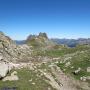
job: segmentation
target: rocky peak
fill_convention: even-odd
[[[44,47],[50,46],[54,44],[51,40],[48,39],[48,37],[46,33],[41,33],[40,31],[39,35],[31,35],[27,38],[26,43],[29,45],[36,47],[41,47],[39,48],[43,47],[46,48]]]
[[[29,40],[37,37],[38,36],[30,34],[27,39]]]
[[[38,38],[44,38],[48,39],[47,34],[45,33],[41,33],[40,31],[39,35],[34,35],[30,34],[27,38],[27,40],[30,40]]]
[[[48,37],[46,33],[42,33],[40,32],[38,36],[41,37],[47,38],[48,40]]]

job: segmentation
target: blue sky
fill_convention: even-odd
[[[40,32],[46,32],[51,39],[53,37],[58,38],[81,38],[79,37],[85,38],[89,38],[90,36],[90,0],[0,0],[0,31],[2,31],[6,34],[8,35],[13,39],[21,40],[26,38],[29,34],[37,34]]]

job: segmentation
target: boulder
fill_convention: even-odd
[[[87,77],[84,76],[79,78],[81,79],[79,80],[86,81]]]
[[[5,77],[9,70],[9,65],[4,62],[0,62],[0,78],[1,78]]]
[[[18,78],[17,73],[15,70],[12,74],[11,72],[11,76],[7,76],[1,81],[15,81],[19,80],[19,76]]]
[[[80,66],[78,69],[73,72],[75,76],[76,75],[81,71],[81,70]]]
[[[90,76],[85,76],[87,77],[84,76],[79,78],[81,79],[80,80],[84,81],[89,80],[90,80]]]
[[[8,61],[4,59],[2,55],[0,55],[0,78],[4,78],[7,74],[9,72],[10,72],[13,67]]]
[[[90,67],[87,67],[87,72],[90,72]]]
[[[90,80],[90,76],[87,76],[87,80]]]
[[[69,67],[71,64],[72,63],[68,62],[65,64],[65,67]]]

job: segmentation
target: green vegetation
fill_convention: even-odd
[[[61,47],[57,46],[55,48],[48,50],[35,50],[33,53],[34,56],[41,56],[56,57],[61,57],[62,60],[60,60],[64,63],[58,63],[57,65],[67,74],[71,75],[72,77],[76,77],[75,78],[80,80],[80,77],[86,76],[84,77],[90,76],[90,73],[88,72],[87,71],[87,67],[90,67],[90,46],[88,45],[77,45],[77,46],[73,48],[63,47],[59,48]],[[78,69],[79,68],[81,68],[80,72],[76,75],[75,76],[74,71]],[[63,62],[66,57],[63,56],[67,55],[67,59],[71,54],[71,59],[67,60],[64,62]],[[66,66],[66,62],[67,63],[70,62],[70,64],[67,68]]]
[[[55,57],[59,57],[67,54],[71,54],[77,52],[88,50],[90,49],[90,47],[89,46],[79,45],[76,47],[72,48],[62,47],[60,45],[60,48],[57,44],[57,46],[54,46],[56,47],[48,50],[39,50],[41,49],[34,50],[32,55],[37,56],[46,56]]]
[[[76,77],[75,78],[80,80],[80,77],[86,76],[84,77],[90,76],[90,73],[88,72],[87,71],[87,67],[90,67],[90,46],[88,45],[77,45],[77,46],[73,48],[63,47],[59,48],[59,46],[56,46],[55,48],[48,50],[35,50],[33,53],[34,56],[41,56],[56,57],[61,57],[61,61],[64,63],[58,63],[57,65],[67,74],[71,75],[72,77]],[[74,71],[78,69],[79,68],[81,68],[80,72],[76,75],[75,76]],[[64,62],[63,62],[66,57],[63,56],[67,55],[67,59],[71,54],[71,59],[67,60]],[[66,62],[67,63],[70,62],[70,64],[67,68],[66,66]]]
[[[80,77],[86,76],[84,77],[90,76],[90,73],[88,72],[87,71],[87,67],[90,67],[90,50],[85,51],[81,50],[84,52],[80,53],[77,54],[71,57],[73,58],[63,63],[58,63],[58,66],[67,74],[71,75],[77,79],[81,80],[80,79]],[[82,68],[81,69],[78,73],[79,74],[76,74],[72,73],[76,70],[78,70],[78,68]],[[65,66],[67,62],[70,62],[70,65],[67,67]],[[73,68],[72,69],[72,67],[73,67]]]
[[[28,69],[23,68],[25,69],[16,70],[18,73],[19,79],[21,80],[17,81],[4,81],[6,82],[0,81],[0,88],[5,87],[17,87],[17,90],[48,90],[48,87],[52,89],[50,90],[56,90],[52,88],[49,84],[45,82],[44,77],[40,77],[36,76],[41,74],[38,72],[39,73],[35,73],[35,72]]]

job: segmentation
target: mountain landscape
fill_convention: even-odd
[[[72,39],[61,39],[57,38],[53,38],[49,40],[51,40],[51,41],[57,44],[62,45],[60,44],[65,45],[66,45],[70,47],[76,47],[76,45],[81,44],[79,45],[90,44],[90,38],[86,38]],[[16,43],[20,45],[21,44],[25,44],[26,42],[26,40],[15,40]]]
[[[53,41],[57,43],[58,44],[62,44],[66,45],[70,47],[74,47],[79,44],[81,45],[86,44],[90,44],[90,38],[81,38],[77,39],[50,39]]]
[[[90,0],[0,0],[0,90],[90,90]]]
[[[20,42],[22,42],[23,43],[18,43],[7,36],[2,32],[0,32],[0,90],[90,90],[90,50],[89,39],[79,39],[77,43],[76,40],[63,40],[63,43],[57,43],[57,39],[53,40],[49,39],[46,33],[40,33],[37,35],[29,35],[26,40]],[[72,48],[68,46],[67,42],[69,42],[69,44],[75,43],[75,46]]]

